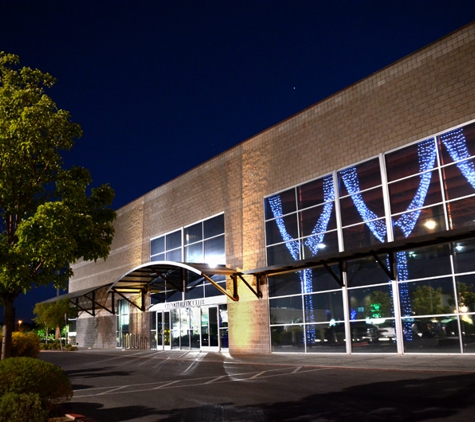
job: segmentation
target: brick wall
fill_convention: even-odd
[[[263,205],[263,197],[415,141],[475,119],[475,24],[472,24],[370,76],[274,126],[151,192],[119,210],[115,236],[110,257],[105,261],[94,263],[79,263],[74,266],[75,275],[70,284],[71,291],[114,281],[128,270],[149,260],[151,238],[225,211],[227,265],[240,270],[247,270],[266,265]],[[231,351],[269,353],[268,303],[266,299],[258,300],[241,282],[239,286],[240,303],[229,303],[230,337]]]

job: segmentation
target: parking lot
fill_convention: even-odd
[[[375,421],[379,420],[412,421],[467,421],[475,417],[475,357],[470,356],[326,355],[298,355],[232,356],[225,354],[175,351],[81,350],[77,352],[42,352],[40,358],[59,365],[65,370],[73,384],[74,398],[68,406],[71,412],[84,414],[98,422],[119,421],[314,421]]]

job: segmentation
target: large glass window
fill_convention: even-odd
[[[265,204],[267,259],[269,265],[298,260],[329,252],[337,248],[336,235],[336,228],[334,184],[333,176],[329,175],[325,177],[288,190],[272,196],[265,199]],[[331,241],[327,245],[327,237]]]
[[[384,218],[385,212],[383,193],[381,186],[381,173],[379,163],[379,159],[375,158],[361,164],[339,171],[338,175],[340,199],[341,217],[345,250],[351,250],[379,243],[384,243],[387,239],[387,232],[386,223]]]
[[[225,243],[224,214],[218,215],[151,240],[151,261],[163,260],[190,263],[206,263],[212,265],[225,265]],[[202,278],[194,279],[184,280],[184,286],[171,283],[165,279],[163,291],[154,293],[152,299],[153,303],[172,302],[223,295],[213,284]],[[222,276],[215,276],[213,281],[225,289],[227,280]]]
[[[208,263],[214,265],[225,265],[225,243],[224,214],[219,215],[165,235],[151,240],[151,261],[167,260],[170,261],[194,263]]]
[[[350,338],[352,352],[395,352],[403,349],[410,352],[446,352],[475,351],[475,288],[475,240],[466,240],[448,244],[404,250],[390,255],[366,258],[331,266],[305,269],[295,273],[272,276],[268,278],[272,351],[317,351],[327,349],[330,345],[339,351],[344,351]],[[264,203],[267,261],[268,265],[282,265],[302,259],[309,260],[321,256],[330,257],[344,251],[355,251],[375,245],[435,234],[441,231],[475,227],[475,122],[390,152],[383,152],[377,157],[265,198]],[[393,281],[381,265],[390,267],[394,257],[396,276]],[[402,332],[397,336],[396,327],[402,327]],[[404,340],[397,349],[397,338]],[[400,312],[401,321],[395,320]]]

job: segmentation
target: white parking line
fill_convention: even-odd
[[[179,380],[175,380],[177,381],[172,381],[162,385],[152,388],[152,390],[156,390],[167,387],[169,386],[177,383],[181,381]]]
[[[118,387],[102,392],[102,393],[95,394],[98,396],[101,395],[104,395],[112,393],[125,388],[129,387],[129,385],[126,385]]]
[[[129,394],[138,392],[171,388],[186,388],[205,385],[233,382],[258,381],[269,378],[287,376],[298,373],[298,374],[328,370],[331,368],[311,368],[301,371],[302,367],[297,368],[278,368],[266,371],[252,372],[244,372],[230,376],[229,374],[216,377],[203,377],[180,380],[176,380],[167,382],[160,382],[136,384],[131,384],[113,388],[107,387],[95,387],[87,389],[75,390],[73,399],[106,395],[121,394]],[[238,375],[243,378],[235,378]],[[151,384],[156,386],[151,388]],[[92,393],[95,389],[97,391]],[[97,390],[101,390],[99,393]]]

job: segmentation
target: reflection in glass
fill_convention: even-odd
[[[340,290],[336,292],[320,293],[311,295],[312,297],[312,309],[305,308],[305,312],[306,322],[323,322],[332,320],[339,321],[344,320],[342,294]]]
[[[438,205],[433,207],[416,210],[397,216],[393,216],[393,227],[395,240],[425,235],[446,230],[444,210],[442,205]]]
[[[202,263],[203,261],[203,257],[202,244],[201,242],[196,244],[185,247],[185,262],[190,263]]]
[[[441,154],[441,161],[442,165],[454,162],[465,160],[470,157],[475,155],[475,124],[471,124],[445,133],[439,137]],[[468,176],[470,172],[468,168],[464,169],[463,165],[464,173]]]
[[[338,172],[340,192],[340,196],[344,196],[352,194],[358,191],[362,191],[381,184],[381,175],[378,157],[357,165]],[[357,179],[353,179],[353,174],[357,174]]]
[[[203,225],[204,239],[207,239],[221,234],[225,232],[224,227],[224,214],[222,214],[207,220],[203,221]]]
[[[285,326],[277,326],[271,327],[271,347],[273,352],[298,352],[300,353],[304,351],[304,329],[303,325],[289,325]]]
[[[353,288],[348,290],[350,310],[350,320],[365,319],[369,319],[390,318],[394,316],[393,312],[392,291],[391,286],[388,282],[387,284],[375,287],[357,288]]]
[[[301,288],[300,281],[298,273],[286,273],[284,274],[279,274],[268,278],[269,297],[281,296],[286,295],[297,294],[301,292]]]
[[[325,198],[324,193],[325,189],[324,185],[328,183],[333,183],[333,177],[331,174],[325,177],[315,180],[299,186],[297,188],[298,206],[301,210],[312,206],[321,204],[329,200]]]
[[[165,248],[165,246],[164,237],[159,237],[161,238],[158,238],[151,240],[151,255],[156,255],[156,254],[164,252]]]
[[[271,324],[299,323],[303,321],[302,304],[302,296],[295,296],[293,297],[288,297],[277,299],[272,299],[269,301],[270,313],[270,318]]]
[[[347,278],[349,287],[354,287],[375,284],[380,284],[389,282],[388,276],[377,261],[372,257],[365,258],[347,262]],[[380,255],[379,258],[383,263],[387,263],[388,259],[387,255]]]
[[[335,231],[324,233],[324,237],[318,236],[314,236],[304,239],[303,240],[303,254],[302,259],[306,259],[311,258],[315,256],[315,250],[318,250],[320,255],[325,255],[337,253],[339,252],[338,239],[337,231]],[[311,249],[310,244],[312,247]]]
[[[300,231],[300,236],[308,236],[313,234],[320,233],[319,227],[323,232],[336,229],[336,220],[335,211],[332,202],[330,204],[314,207],[299,213]],[[319,225],[315,225],[321,216],[325,216],[327,212],[328,214],[325,219],[325,224]],[[326,206],[328,210],[325,209]]]
[[[475,226],[475,197],[471,197],[467,198],[454,201],[446,204],[449,221],[450,229],[459,229],[464,227],[473,229],[473,226]]]
[[[412,210],[411,204],[418,195],[418,190],[420,190],[421,178],[423,176],[427,178],[426,195],[421,199],[419,203],[415,204],[418,208],[442,202],[440,179],[437,170],[423,175],[418,175],[389,185],[389,189],[391,206],[391,210],[393,214],[403,213],[408,210]]]
[[[289,251],[289,250],[294,250],[297,255],[298,259],[300,259],[299,248],[300,243],[298,242],[292,241],[287,243],[275,245],[267,248],[267,262],[269,266],[274,265],[286,263],[294,261],[294,259]]]
[[[386,154],[386,165],[388,180],[390,182],[420,173],[419,154],[419,144],[415,144],[408,147],[397,150],[397,151]],[[421,143],[429,146],[429,142],[434,143],[434,139],[432,138]]]
[[[443,178],[444,176],[445,188],[446,196],[447,200],[451,200],[475,194],[474,188],[469,182],[468,184],[466,178],[457,165],[453,163],[449,165],[442,168]],[[465,166],[470,167],[475,167],[475,161],[471,159],[464,162]]]
[[[202,240],[203,235],[202,232],[202,223],[198,223],[191,226],[184,228],[184,233],[185,245],[188,245]]]
[[[413,353],[452,353],[460,351],[460,340],[458,334],[458,329],[454,332],[454,327],[458,325],[457,318],[449,315],[450,316],[420,318],[420,317],[405,319],[406,324],[411,326],[412,334],[411,339],[404,337],[404,348],[406,352]]]
[[[450,252],[449,245],[445,244],[446,245],[441,245],[415,249],[405,252],[404,252],[407,263],[402,267],[407,273],[399,272],[399,280],[406,280],[423,278],[451,274]],[[398,258],[402,258],[402,255],[398,254]]]
[[[224,235],[207,240],[205,240],[204,245],[204,262],[209,264],[213,266],[216,265],[225,265],[225,254]]]
[[[306,326],[308,330],[310,330],[315,333],[315,338],[313,342],[307,342],[307,352],[314,353],[324,352],[325,353],[346,353],[346,342],[344,324],[336,324],[332,323],[330,324],[314,324]]]
[[[457,242],[453,244],[454,260],[454,264],[456,273],[462,273],[471,271],[475,271],[475,261],[473,257],[475,253],[475,240],[470,240],[468,241],[463,241]]]
[[[362,321],[351,322],[350,327],[352,346],[352,353],[395,353],[397,350],[395,329],[394,328],[393,321],[389,320],[389,321],[379,325]]]
[[[340,201],[342,222],[343,226],[347,226],[361,222],[368,222],[384,216],[384,206],[382,194],[382,189],[379,187],[362,193],[358,193],[349,197],[343,198]],[[384,236],[382,233],[381,235],[382,239]]]
[[[283,239],[282,230],[282,226],[284,226],[286,231],[290,237],[294,238],[294,239],[298,237],[298,233],[297,220],[296,214],[293,214],[280,218],[279,218],[266,222],[266,245],[270,245],[281,242],[288,239]]]
[[[469,275],[456,277],[457,304],[452,297],[449,301],[449,305],[453,306],[454,312],[459,312],[465,314],[475,312],[475,274],[471,274]]]
[[[414,316],[423,315],[448,314],[453,312],[453,304],[454,292],[452,279],[447,277],[448,278],[436,279],[407,283],[408,290],[411,301],[412,312]]]
[[[266,220],[288,214],[296,211],[295,187],[286,191],[265,199],[265,216]],[[278,213],[275,212],[275,208],[271,207],[271,204],[277,199],[281,204],[281,206]]]
[[[181,230],[179,230],[174,232],[167,235],[166,236],[166,249],[168,250],[177,248],[181,247],[182,244],[181,239]]]
[[[181,262],[182,260],[182,253],[181,249],[175,249],[177,250],[170,251],[166,253],[166,260],[171,261],[177,262]]]
[[[377,230],[373,227],[385,227],[385,221],[382,219],[375,221],[371,222],[370,221],[371,225],[362,223],[362,224],[357,225],[349,227],[343,229],[343,233],[345,249],[346,251],[366,247],[368,246],[380,244],[380,239],[376,238],[373,232]],[[384,237],[383,241],[385,242],[386,238]],[[381,232],[384,230],[378,230]]]

